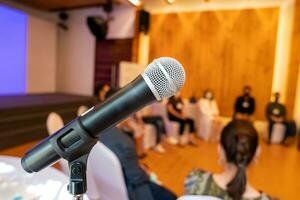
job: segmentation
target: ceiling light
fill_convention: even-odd
[[[136,6],[140,6],[141,5],[141,1],[139,0],[129,0],[130,3]]]
[[[165,0],[168,2],[166,3],[172,4],[176,1],[174,0]]]

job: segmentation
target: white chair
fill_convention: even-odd
[[[84,113],[90,108],[86,107],[88,106],[82,105],[78,108],[77,112],[77,116],[79,116]]]
[[[96,191],[100,196],[100,200],[129,200],[128,196],[125,182],[121,165],[118,159],[114,153],[104,145],[102,143],[98,142],[93,148],[89,156],[87,171],[88,171],[88,188],[87,193],[90,199],[94,198]]]
[[[156,146],[156,139],[157,135],[155,134],[156,132],[156,130],[154,126],[153,125],[149,125],[145,124],[144,126],[143,135],[143,146],[145,150],[147,150]]]
[[[46,123],[46,125],[49,136],[50,135],[54,133],[60,129],[64,126],[64,123],[62,118],[58,113],[52,112],[48,115]]]
[[[283,124],[279,123],[275,123],[273,126],[272,132],[271,143],[274,144],[278,144],[282,142],[284,137],[285,131],[285,126]]]
[[[199,112],[198,123],[199,121],[198,136],[200,137],[206,141],[215,140],[220,135],[221,127],[222,129],[222,124],[219,117],[219,110],[217,104],[215,100],[210,100],[203,98],[202,98],[197,102]]]
[[[49,136],[50,135],[54,134],[55,132],[64,127],[64,123],[62,118],[58,113],[52,112],[48,115],[46,125]],[[68,162],[65,160],[61,159],[59,162],[59,163],[61,167],[62,172],[66,174],[67,175],[69,175],[69,169]]]
[[[272,132],[272,136],[270,140],[271,145],[272,144],[277,144],[281,143],[284,137],[285,131],[285,127],[284,125],[279,123],[275,123],[273,126]],[[267,122],[258,122],[258,121],[254,123],[255,127],[266,141],[268,141],[269,139],[269,126]]]
[[[209,196],[193,195],[189,195],[187,196],[183,196],[177,199],[178,200],[221,200],[221,199],[214,197]]]

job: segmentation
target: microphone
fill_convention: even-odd
[[[24,155],[21,162],[23,169],[29,173],[37,172],[55,163],[61,158],[71,161],[89,153],[92,147],[96,144],[98,136],[104,131],[113,126],[133,113],[155,101],[159,101],[174,95],[183,87],[185,80],[185,71],[181,64],[175,59],[167,57],[161,57],[150,63],[142,74],[138,76],[135,80],[127,85],[114,95],[108,99],[102,104],[96,105],[72,121],[52,135],[43,140]]]

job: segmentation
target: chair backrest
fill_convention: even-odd
[[[60,129],[64,126],[64,123],[62,118],[58,113],[52,112],[48,115],[46,125],[49,136],[50,135],[54,133]]]
[[[90,172],[96,187],[93,188],[98,191],[92,191],[93,189],[88,185],[88,195],[91,196],[90,193],[98,192],[100,196],[101,200],[129,200],[128,197],[127,190],[122,169],[119,160],[113,152],[104,145],[102,143],[98,142],[93,148],[89,156],[88,167],[88,171]],[[89,179],[88,182],[89,184]]]
[[[46,124],[47,130],[49,135],[53,134],[60,129],[64,127],[64,123],[62,118],[58,113],[52,112],[48,115]],[[65,160],[61,159],[59,162],[59,163],[61,167],[62,172],[66,174],[67,175],[69,175],[69,169],[68,162]]]
[[[90,108],[86,107],[88,106],[82,105],[78,108],[77,112],[77,116],[79,116],[85,112]]]
[[[183,196],[177,199],[178,200],[222,200],[220,199],[215,197],[207,196],[195,195],[191,195],[189,196]]]
[[[286,129],[284,125],[279,123],[275,123],[273,126],[272,136],[271,141],[271,143],[275,143],[276,144],[281,143],[284,137],[285,132],[285,128]]]

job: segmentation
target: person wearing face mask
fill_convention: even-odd
[[[233,120],[223,128],[221,135],[220,144],[218,145],[219,161],[223,168],[222,173],[213,173],[199,169],[192,170],[185,179],[185,195],[204,195],[216,197],[226,200],[275,200],[275,198],[264,193],[251,186],[247,177],[248,168],[254,160],[259,151],[259,140],[258,133],[250,122],[241,120]]]
[[[266,110],[266,117],[269,122],[267,143],[271,143],[271,140],[275,125],[280,125],[283,127],[284,135],[281,143],[284,144],[288,136],[294,135],[293,131],[294,132],[296,132],[294,122],[288,122],[286,118],[286,109],[284,105],[280,103],[279,98],[280,100],[280,95],[277,91],[274,95],[274,100],[267,105]]]
[[[252,117],[254,112],[255,112],[255,100],[251,95],[251,87],[249,86],[245,86],[243,89],[243,95],[238,97],[236,100],[235,105],[234,118],[236,119],[240,119],[252,121]]]
[[[183,146],[182,145],[184,144],[183,139],[183,134],[186,126],[190,127],[189,128],[190,137],[189,142],[190,145],[196,145],[196,142],[194,136],[195,131],[194,122],[193,120],[185,116],[185,115],[183,112],[184,104],[180,96],[180,93],[177,93],[176,95],[170,98],[167,104],[167,111],[169,120],[172,121],[179,123],[180,127],[180,128],[179,132],[181,137],[179,145]]]
[[[198,135],[204,139],[206,141],[212,140],[216,138],[215,135],[220,132],[220,126],[221,126],[219,118],[219,111],[217,103],[214,97],[214,94],[212,90],[208,89],[204,91],[203,96],[198,102],[198,106],[200,111],[200,116],[199,131]]]

